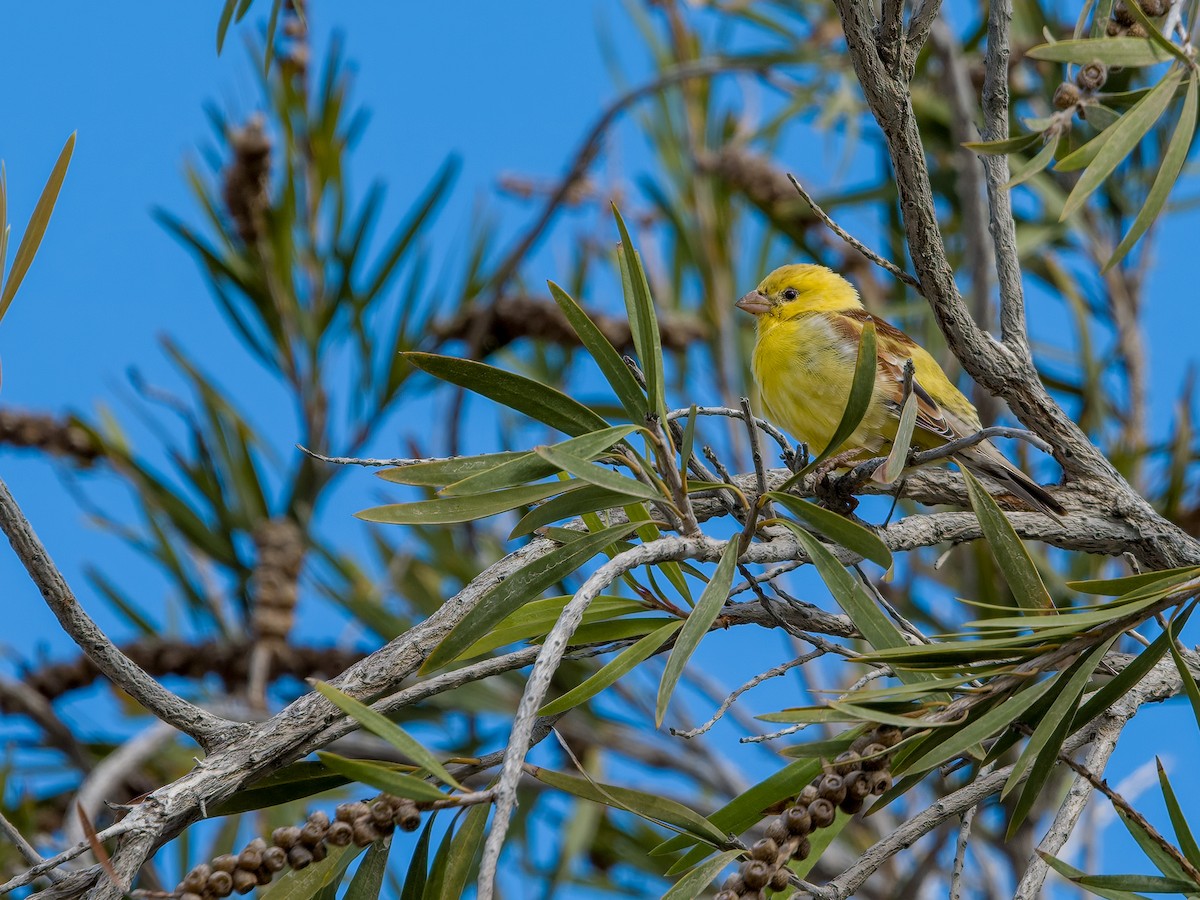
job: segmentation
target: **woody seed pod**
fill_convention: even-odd
[[[833,822],[835,815],[835,808],[832,802],[823,798],[818,798],[809,805],[808,810],[814,829],[818,829],[827,827]]]
[[[796,848],[792,854],[792,858],[796,860],[805,860],[811,853],[811,841],[806,837],[801,839]]]
[[[773,869],[766,863],[761,860],[753,860],[741,866],[742,878],[747,887],[755,891],[768,886]]]
[[[885,771],[880,771],[871,774],[872,782],[872,793],[876,795],[881,795],[891,788],[893,783],[892,779],[889,773]]]
[[[256,870],[263,864],[263,851],[265,848],[265,843],[261,839],[257,839],[246,846],[237,858],[237,864],[239,869],[250,871]]]
[[[839,775],[831,774],[825,776],[821,781],[819,786],[820,796],[836,806],[845,798],[846,790],[843,778]]]
[[[232,873],[233,885],[234,891],[239,894],[246,894],[253,890],[258,884],[258,879],[255,873],[245,869],[239,868]]]
[[[1080,100],[1081,96],[1081,92],[1077,85],[1071,82],[1062,82],[1056,89],[1053,98],[1053,104],[1056,109],[1061,110],[1069,109],[1075,106]]]
[[[783,843],[791,836],[784,816],[780,816],[773,819],[768,825],[765,832],[767,838],[772,840],[779,844]]]
[[[1126,35],[1127,27],[1111,19],[1106,25],[1105,33],[1109,37],[1116,37]]]
[[[319,862],[325,859],[328,852],[326,844],[323,841],[312,846],[309,850],[315,862]]]
[[[773,874],[769,883],[770,888],[775,891],[782,891],[787,889],[790,884],[790,871],[785,867],[779,867]]]
[[[364,817],[355,821],[352,827],[353,842],[358,846],[367,846],[380,838],[381,834],[375,826],[370,817]]]
[[[806,806],[818,798],[819,794],[818,787],[814,784],[809,784],[804,787],[798,796],[796,801],[798,805]]]
[[[287,858],[288,862],[291,867],[298,870],[306,867],[313,861],[314,857],[313,853],[307,848],[302,846],[294,846],[288,851]]]
[[[286,851],[282,848],[278,846],[270,847],[263,851],[263,867],[272,873],[280,871],[285,867],[287,859]]]
[[[232,854],[224,854],[216,857],[212,861],[213,870],[231,873],[238,867],[238,857]]]
[[[779,850],[777,842],[769,838],[764,838],[756,842],[750,849],[750,854],[753,859],[769,862],[773,862],[777,855]]]
[[[216,870],[209,877],[207,887],[207,892],[219,898],[227,897],[232,892],[233,886],[233,879],[229,872],[221,870]]]
[[[1164,15],[1167,11],[1167,3],[1162,0],[1139,0],[1139,4],[1146,15],[1152,18],[1156,18]]]
[[[876,726],[873,733],[874,742],[881,744],[886,748],[890,748],[899,743],[903,736],[901,729],[896,726],[889,724]]]
[[[1114,20],[1121,25],[1127,27],[1135,23],[1136,19],[1129,9],[1125,0],[1119,0],[1113,5],[1112,14]]]
[[[1129,26],[1125,36],[1133,38],[1148,38],[1148,32],[1145,27],[1141,22],[1135,22]]]
[[[853,773],[845,779],[847,799],[863,799],[871,793],[871,783],[867,774],[863,772],[859,771]]]
[[[337,820],[351,823],[363,815],[369,814],[371,808],[365,803],[360,801],[356,802],[344,803],[337,806],[335,810],[335,816]]]
[[[787,829],[791,834],[805,836],[812,832],[814,823],[807,807],[802,807],[797,805],[788,809],[783,816]]]
[[[848,815],[854,815],[862,809],[864,802],[862,798],[856,798],[848,796],[839,804],[839,808]]]
[[[190,891],[186,891],[179,895],[178,900],[202,900],[201,895]]]
[[[1093,61],[1081,67],[1076,76],[1076,83],[1083,91],[1093,91],[1098,90],[1105,84],[1107,77],[1107,67],[1101,61]]]
[[[840,754],[834,759],[833,770],[837,775],[843,776],[847,775],[858,767],[859,759],[859,754],[855,751],[847,751]]]
[[[180,887],[185,891],[200,893],[204,891],[208,878],[212,871],[211,867],[206,863],[200,863],[191,870],[189,872],[181,882]]]
[[[269,884],[272,880],[274,873],[265,865],[263,865],[255,872],[257,883],[261,886]]]
[[[392,808],[385,798],[381,797],[375,801],[370,805],[370,816],[375,825],[379,827],[392,824]]]
[[[337,821],[331,824],[326,835],[326,840],[332,845],[340,847],[349,845],[353,838],[353,830],[350,823],[343,821]]]
[[[286,826],[277,828],[272,833],[272,841],[274,845],[285,850],[289,850],[300,841],[301,831],[297,826]]]
[[[324,840],[328,828],[312,821],[308,821],[301,830],[300,839],[300,843],[308,847],[312,847],[320,843]]]
[[[740,900],[739,894],[733,891],[727,890],[723,890],[717,894],[715,900]]]
[[[740,895],[745,887],[740,871],[729,875],[722,886],[722,891],[730,891],[736,895]]]
[[[879,743],[873,743],[866,748],[863,755],[862,764],[862,768],[867,771],[875,771],[887,768],[889,763],[889,759],[886,747]]]

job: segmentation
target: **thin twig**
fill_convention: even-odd
[[[41,866],[46,862],[32,845],[24,838],[19,829],[15,826],[0,811],[0,834],[11,842],[25,861],[32,866]],[[45,877],[56,883],[66,876],[56,870],[52,869],[45,872]]]
[[[83,650],[103,674],[160,719],[192,737],[207,751],[213,750],[244,730],[243,726],[214,715],[168,691],[122,652],[83,609],[33,530],[5,483],[0,479],[0,526],[29,575],[68,636]]]
[[[673,736],[690,739],[706,733],[723,717],[741,695],[768,680],[782,675],[794,668],[824,655],[826,651],[822,649],[817,649],[792,660],[783,663],[755,676],[729,694],[722,702],[712,717],[699,727],[685,731],[669,730]]]
[[[961,900],[961,885],[966,853],[969,841],[971,829],[978,806],[971,806],[963,813],[958,835],[956,850],[951,871],[949,893],[949,900]]]
[[[875,264],[924,295],[923,289],[919,280],[902,269],[897,265],[876,253],[839,226],[812,198],[793,175],[789,173],[787,177],[801,197],[806,202],[821,221],[845,242]]]
[[[753,417],[754,424],[778,443],[784,454],[790,454],[793,450],[785,434],[771,423],[765,419]],[[696,407],[695,412],[696,416],[713,416],[743,419],[746,415],[743,410],[726,407]],[[686,418],[691,412],[691,408],[673,410],[667,413],[667,421],[674,421],[681,418]]]

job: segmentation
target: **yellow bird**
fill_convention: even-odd
[[[911,358],[914,368],[913,391],[917,398],[917,418],[912,441],[927,450],[982,430],[975,408],[948,378],[934,358],[900,330],[864,310],[855,287],[836,273],[820,265],[796,264],[776,269],[735,305],[757,318],[757,339],[751,364],[767,416],[817,452],[827,447],[842,416],[850,391],[862,329],[869,320],[876,325],[878,365],[873,399],[859,427],[836,452],[841,455],[860,449],[862,459],[887,453],[896,434],[903,396],[905,362]],[[1008,461],[992,443],[985,441],[958,452],[954,458],[975,473],[988,476],[1033,509],[1052,514],[1066,512],[1056,499]]]

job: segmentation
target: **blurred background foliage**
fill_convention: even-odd
[[[576,148],[563,148],[563,172],[497,175],[496,193],[526,202],[530,219],[505,243],[494,233],[487,203],[465,225],[468,236],[450,257],[430,238],[443,201],[455,188],[456,159],[448,158],[399,221],[382,220],[383,180],[360,193],[350,190],[355,141],[367,125],[340,42],[313,59],[307,21],[288,4],[227,3],[220,28],[251,35],[260,110],[241,119],[211,108],[212,137],[186,174],[202,214],[162,210],[155,215],[189,255],[241,345],[285,389],[295,421],[291,433],[268,433],[211,374],[219,365],[174,336],[164,345],[188,390],[180,396],[134,378],[136,412],[77,416],[0,410],[0,440],[53,454],[65,469],[90,468],[87,479],[69,475],[82,509],[154,563],[171,587],[159,603],[97,560],[90,587],[128,623],[127,653],[186,695],[240,717],[262,715],[306,689],[300,679],[328,676],[426,616],[508,548],[506,523],[357,530],[321,511],[338,482],[368,475],[295,450],[336,457],[445,455],[525,446],[540,436],[418,373],[397,354],[419,348],[490,361],[609,408],[572,332],[543,285],[548,275],[586,306],[614,345],[629,351],[632,337],[620,303],[609,202],[617,201],[639,237],[662,323],[670,406],[735,405],[748,386],[751,331],[731,303],[773,265],[796,259],[820,261],[853,279],[869,309],[885,314],[957,371],[923,300],[833,236],[785,180],[791,171],[833,217],[884,255],[903,263],[905,251],[892,175],[850,68],[833,5],[817,0],[698,3],[632,0],[611,14],[633,19],[655,77],[631,85],[612,49],[613,98]],[[1156,231],[1118,264],[1099,274],[1148,193],[1174,121],[1156,121],[1119,177],[1106,179],[1069,227],[1058,219],[1073,180],[1049,168],[1034,173],[1013,196],[1042,377],[1097,443],[1167,518],[1200,535],[1191,380],[1181,386],[1171,428],[1151,427],[1147,352],[1140,327]],[[785,763],[778,755],[731,739],[763,730],[738,709],[720,739],[683,741],[649,728],[654,684],[632,680],[559,722],[563,738],[591,774],[621,773],[703,810],[717,806]],[[975,9],[953,7],[918,60],[913,89],[946,245],[977,320],[994,328],[989,237],[965,230],[964,204],[980,202],[979,175],[956,102],[978,109],[984,24]],[[123,746],[82,742],[54,710],[64,696],[88,690],[134,734],[146,720],[120,696],[106,696],[88,662],[27,658],[20,684],[5,678],[0,709],[33,722],[6,750],[4,813],[26,833],[48,839],[76,829],[66,812],[79,784]],[[668,858],[647,855],[662,837],[636,818],[529,789],[523,799],[508,862],[543,897],[575,885],[599,896],[661,892]],[[990,552],[979,542],[941,559],[939,547],[911,554],[882,592],[926,633],[952,632],[963,615],[940,600],[957,595],[1006,604]],[[509,673],[444,694],[405,712],[429,745],[466,758],[500,746],[523,681]],[[1070,36],[1079,10],[1019,0],[1013,23],[1012,107],[1020,120],[1051,116],[1063,66],[1021,57],[1045,35]],[[1036,841],[1038,815],[1057,806],[1053,789],[1013,841],[1003,841],[1003,811],[989,808],[975,823],[976,857],[990,861],[972,896],[1008,896]],[[302,818],[303,800],[200,827],[158,858],[169,874],[232,846],[235,839]],[[860,896],[913,896],[946,882],[955,829],[943,828],[914,852],[894,858]],[[166,737],[115,793],[131,798],[190,769],[193,749]],[[814,880],[835,873],[903,814],[899,808],[852,824],[814,869]],[[1034,549],[1049,589],[1110,571],[1106,559]],[[736,682],[698,669],[675,715],[694,726]],[[868,144],[876,161],[848,188],[822,191],[841,147]],[[114,518],[89,498],[92,479],[117,480],[135,498],[136,518]],[[750,468],[743,430],[706,422],[707,436],[732,470]],[[834,663],[791,675],[790,693],[844,687],[854,676]],[[609,156],[620,133],[644,143],[654,164],[634,180]],[[570,249],[568,268],[549,273],[529,260],[547,241]],[[1062,139],[1065,151],[1095,134],[1092,122],[1075,117]],[[558,673],[562,688],[579,683],[599,663],[575,660]],[[135,446],[126,435],[129,414],[159,437],[157,446]],[[1143,86],[1144,71],[1126,68],[1109,82],[1112,93]],[[361,737],[338,751],[381,758],[381,745]],[[0,873],[23,867],[13,848],[0,846]],[[986,425],[1006,413],[975,390]],[[953,84],[950,55],[963,58],[970,84]],[[296,616],[338,624],[297,633]],[[915,810],[938,786],[919,787],[904,805]],[[51,762],[76,774],[68,780],[40,777]],[[402,879],[407,857],[397,851],[391,877]]]

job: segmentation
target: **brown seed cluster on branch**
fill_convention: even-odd
[[[1111,17],[1106,27],[1106,34],[1110,37],[1118,37],[1123,36],[1137,38],[1144,38],[1148,37],[1146,29],[1130,10],[1125,0],[1119,0],[1113,5]],[[1157,18],[1166,14],[1168,7],[1167,0],[1138,0],[1138,5],[1147,17]]]
[[[322,810],[310,814],[303,826],[288,826],[275,829],[269,842],[256,837],[238,854],[225,854],[193,867],[178,885],[173,895],[181,900],[216,900],[235,893],[244,894],[271,882],[275,874],[289,867],[298,870],[325,859],[331,847],[366,846],[388,835],[396,828],[411,832],[420,828],[422,805],[408,799],[383,793],[370,802],[350,802],[337,806],[333,822]]]
[[[884,794],[893,784],[890,772],[891,750],[901,739],[900,729],[890,725],[880,725],[855,740],[849,749],[824,767],[825,771],[802,790],[792,803],[767,825],[765,837],[755,843],[749,850],[750,857],[723,884],[716,900],[763,900],[766,890],[781,891],[788,887],[791,873],[788,862],[807,859],[811,852],[810,835],[833,824],[838,809],[852,815],[862,809],[867,796]]]
[[[235,225],[239,237],[247,245],[253,245],[262,231],[263,217],[269,205],[268,187],[270,174],[270,154],[273,146],[266,133],[264,118],[260,114],[252,117],[243,127],[231,129],[228,139],[234,157],[224,172],[222,192],[226,208]]]
[[[257,552],[257,560],[252,577],[254,604],[253,620],[255,635],[259,640],[284,643],[293,625],[298,594],[298,581],[305,553],[305,536],[299,525],[291,518],[277,518],[264,521],[255,529],[253,537]]]

